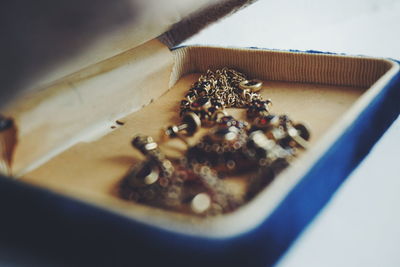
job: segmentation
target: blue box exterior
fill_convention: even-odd
[[[36,187],[2,177],[0,179],[0,260],[20,263],[24,265],[29,263],[66,265],[131,266],[263,266],[273,265],[330,199],[335,191],[352,171],[368,153],[375,143],[400,113],[400,72],[393,78],[327,152],[317,162],[280,204],[270,216],[266,218],[258,227],[240,235],[219,239],[194,237],[170,232],[143,224],[136,221]]]

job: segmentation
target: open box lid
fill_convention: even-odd
[[[255,0],[221,0],[173,1],[163,2],[152,0],[148,1],[134,0],[95,2],[87,0],[76,5],[69,3],[52,3],[28,5],[21,12],[21,8],[11,4],[4,16],[10,22],[6,29],[10,37],[4,45],[3,51],[8,51],[3,66],[3,88],[8,88],[0,93],[0,99],[7,101],[11,92],[20,89],[30,90],[48,85],[61,78],[99,62],[110,58],[158,37],[168,48],[176,45],[216,20],[239,9]],[[20,12],[22,16],[14,16]]]

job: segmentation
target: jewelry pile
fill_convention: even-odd
[[[195,135],[201,127],[210,129],[196,144],[188,147],[181,159],[177,160],[168,159],[151,137],[138,135],[133,140],[131,144],[145,156],[146,160],[132,167],[120,185],[120,197],[131,201],[165,209],[204,216],[217,215],[233,211],[253,197],[266,186],[297,156],[299,149],[305,149],[310,136],[308,129],[302,124],[295,123],[287,115],[274,115],[270,113],[272,103],[270,99],[264,100],[259,92],[262,88],[262,82],[258,80],[248,80],[245,75],[232,69],[224,68],[214,72],[209,70],[194,83],[180,104],[181,124],[167,127],[164,134],[170,138],[179,138],[187,143],[186,138]],[[246,194],[240,195],[232,193],[222,176],[245,174],[252,177],[246,182]],[[235,119],[226,112],[228,108],[246,109],[247,121]]]

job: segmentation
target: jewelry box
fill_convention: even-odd
[[[400,87],[399,65],[395,60],[323,53],[279,51],[255,48],[232,48],[201,46],[176,47],[182,40],[207,23],[199,23],[208,11],[214,20],[247,1],[222,1],[220,12],[215,11],[215,6],[202,8],[188,19],[184,19],[170,27],[164,34],[143,40],[138,44],[85,66],[80,65],[72,72],[41,84],[38,90],[27,91],[3,109],[2,113],[14,120],[18,130],[18,141],[13,159],[12,172],[16,179],[4,177],[0,179],[1,204],[3,212],[3,229],[9,229],[4,238],[33,250],[63,257],[67,255],[80,263],[123,264],[139,262],[147,265],[224,266],[253,266],[273,264],[329,200],[339,186],[365,156],[399,113]],[[177,114],[180,100],[202,72],[225,68],[234,68],[265,82],[261,95],[273,99],[273,112],[286,114],[307,124],[312,134],[308,148],[252,200],[233,212],[218,216],[204,218],[137,204],[121,199],[117,193],[119,184],[129,169],[144,158],[130,144],[132,137],[140,133],[152,136],[158,141],[161,127],[180,122]],[[183,149],[179,142],[173,142],[169,154]]]

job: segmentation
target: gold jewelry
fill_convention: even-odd
[[[278,116],[270,114],[272,103],[270,99],[264,100],[259,92],[263,85],[262,81],[254,79],[250,81],[243,73],[227,68],[214,71],[209,70],[194,83],[180,104],[181,124],[168,126],[164,131],[164,135],[170,137],[178,137],[188,144],[185,137],[192,136],[202,127],[211,127],[198,143],[188,147],[180,161],[171,161],[164,155],[151,137],[136,136],[131,143],[146,156],[146,161],[136,165],[129,171],[120,187],[122,197],[131,200],[171,210],[184,211],[203,216],[214,215],[233,211],[271,182],[290,162],[297,154],[297,148],[306,148],[310,135],[308,129],[302,124],[295,123],[285,115]],[[225,183],[218,175],[225,174],[247,173],[257,169],[259,174],[249,179],[247,192],[244,199],[231,193]],[[235,119],[227,113],[226,108],[245,108],[249,122]]]
[[[197,114],[193,112],[187,112],[184,117],[183,115],[182,123],[179,125],[174,125],[170,126],[165,130],[165,134],[170,137],[174,137],[178,135],[179,132],[185,131],[186,135],[190,136],[194,134],[197,130],[197,129],[201,127],[201,121]]]
[[[260,91],[262,87],[262,81],[255,79],[251,80],[245,80],[240,82],[239,84],[239,88],[243,90],[248,90],[249,93],[252,93]]]

